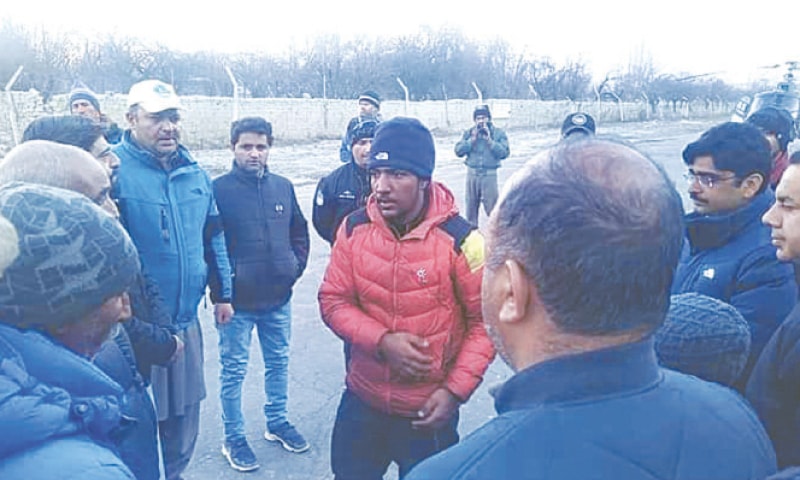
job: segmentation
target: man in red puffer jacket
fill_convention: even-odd
[[[436,158],[431,132],[416,119],[398,117],[380,124],[376,131],[368,162],[372,192],[365,208],[353,212],[340,226],[318,298],[324,322],[352,347],[346,383],[333,430],[331,452],[332,469],[336,479],[381,479],[392,460],[398,464],[401,478],[419,461],[458,442],[458,407],[475,391],[495,353],[482,323],[480,292],[484,256],[482,235],[458,214],[453,195],[444,185],[430,180]]]

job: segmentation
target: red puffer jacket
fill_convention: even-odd
[[[444,387],[465,402],[479,384],[495,353],[482,321],[480,289],[483,266],[483,238],[477,230],[472,230],[459,241],[441,225],[458,214],[452,193],[445,186],[433,182],[427,212],[421,224],[397,240],[379,212],[374,196],[369,198],[366,209],[356,212],[340,226],[319,294],[322,318],[333,331],[352,345],[351,360],[346,382],[349,389],[374,408],[393,415],[413,417],[436,389]],[[377,348],[383,335],[391,332],[408,332],[427,339],[430,356],[434,356],[434,369],[427,378],[413,381],[399,378],[380,357]]]

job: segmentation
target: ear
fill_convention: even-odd
[[[427,189],[430,184],[430,180],[424,179],[420,179],[419,184],[419,189],[421,190],[423,190]]]
[[[125,117],[130,126],[135,126],[136,117],[134,112],[133,112],[129,110],[129,111],[125,113]]]
[[[754,197],[760,189],[763,184],[764,184],[765,180],[764,176],[759,173],[753,173],[747,177],[743,180],[740,186],[743,190],[744,196],[749,199]]]
[[[526,318],[529,312],[531,287],[530,283],[521,266],[514,260],[506,260],[502,268],[503,272],[498,278],[502,282],[500,286],[501,290],[502,302],[498,317],[499,321],[503,323],[518,323]]]

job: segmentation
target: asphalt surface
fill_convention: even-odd
[[[200,316],[205,342],[205,376],[208,395],[202,406],[201,430],[194,457],[184,477],[191,480],[209,480],[247,478],[280,479],[333,479],[329,464],[330,438],[336,410],[344,385],[344,365],[341,341],[330,332],[320,319],[317,301],[317,291],[328,261],[330,247],[316,234],[310,224],[314,185],[302,185],[297,190],[298,199],[311,228],[311,252],[308,268],[295,289],[292,302],[293,318],[289,386],[289,418],[312,445],[310,450],[301,454],[288,453],[278,443],[264,441],[263,392],[263,366],[256,336],[251,346],[250,369],[243,388],[243,411],[248,439],[262,466],[256,472],[240,473],[230,468],[220,452],[223,435],[219,397],[219,370],[217,338],[210,307],[200,306]],[[626,140],[663,165],[686,201],[681,150],[716,122],[705,120],[667,123],[650,122],[617,125],[606,128],[599,126],[598,133]],[[461,409],[460,433],[463,437],[495,415],[489,389],[510,376],[511,372],[498,357],[488,371],[481,386]],[[558,139],[556,130],[539,131],[513,130],[508,133],[512,153],[498,173],[500,184],[537,152]],[[437,167],[433,178],[449,186],[463,209],[465,168],[452,152],[456,137],[437,138]],[[329,162],[332,169],[339,165],[335,160],[338,143],[331,141],[324,158],[319,156],[320,146],[291,147],[292,153],[302,155],[310,162]],[[271,162],[280,162],[281,148],[274,148],[271,155]],[[393,466],[385,478],[397,478],[396,470]],[[481,223],[486,222],[482,212]]]

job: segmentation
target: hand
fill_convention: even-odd
[[[393,373],[397,374],[409,380],[415,380],[426,377],[432,369],[433,359],[426,351],[428,344],[425,339],[406,332],[386,333],[381,339],[378,349],[385,359]]]
[[[176,342],[176,347],[172,357],[168,360],[167,364],[173,364],[183,354],[185,343],[176,335],[172,335]]]
[[[478,129],[477,127],[473,127],[470,132],[471,140],[472,143],[476,142],[478,137]]]
[[[220,325],[229,323],[233,315],[234,311],[232,305],[229,303],[219,303],[214,306],[214,316],[216,323]]]
[[[424,428],[437,429],[442,427],[454,414],[460,403],[458,399],[447,389],[442,387],[433,392],[418,413],[419,420],[412,420],[412,428]]]

